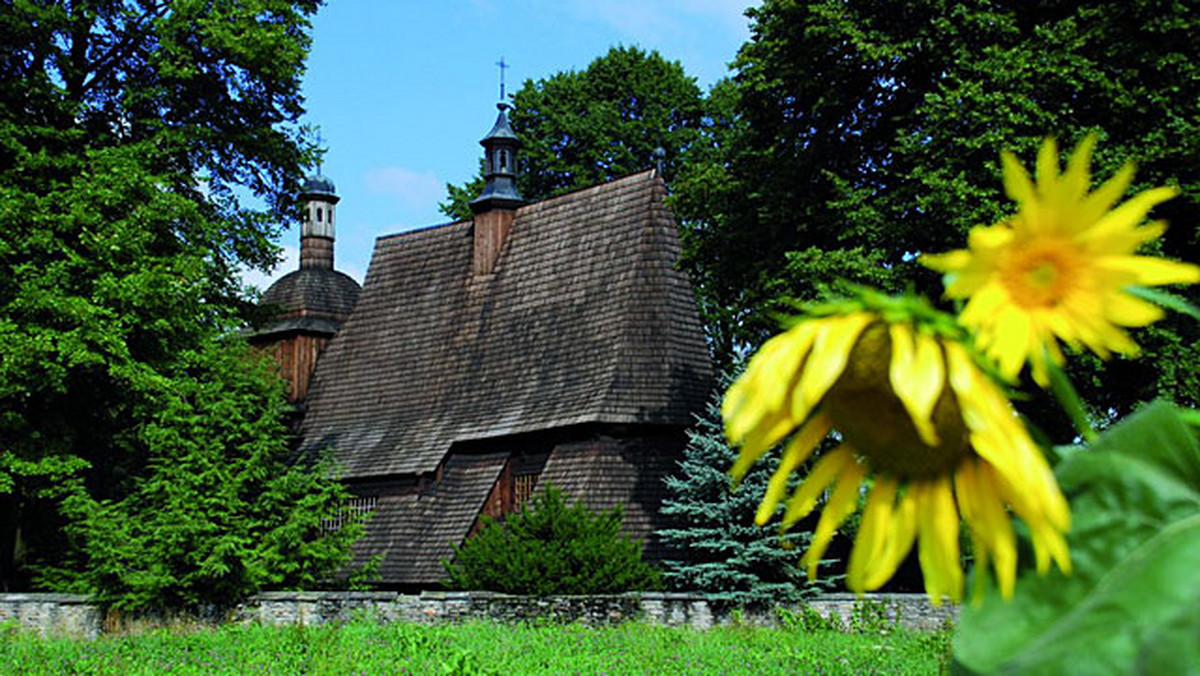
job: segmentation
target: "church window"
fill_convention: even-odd
[[[336,517],[322,521],[321,527],[324,532],[329,533],[339,531],[345,524],[361,521],[373,513],[377,505],[378,496],[356,496],[346,501],[339,509]]]
[[[519,509],[532,496],[537,480],[537,474],[532,473],[528,474],[518,474],[513,477],[513,509]]]
[[[319,207],[317,207],[316,212],[316,220],[318,223],[322,222],[322,209]]]

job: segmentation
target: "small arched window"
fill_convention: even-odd
[[[321,207],[317,207],[316,210],[316,220],[318,223],[322,222],[322,211]]]
[[[500,171],[508,171],[507,150],[500,150]]]

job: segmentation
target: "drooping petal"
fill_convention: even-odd
[[[875,319],[870,313],[854,313],[845,316],[829,319],[823,323],[799,382],[793,405],[793,416],[797,410],[812,410],[845,369],[850,353],[862,331]]]
[[[857,462],[853,450],[848,446],[843,444],[833,451],[821,457],[787,503],[781,527],[787,529],[808,515],[815,507],[818,498],[846,467]]]
[[[846,465],[838,476],[831,495],[814,532],[810,545],[803,558],[802,564],[806,566],[808,577],[815,580],[820,560],[837,530],[840,526],[857,508],[860,485],[865,475],[866,466],[856,461]]]
[[[991,559],[994,565],[997,581],[1002,597],[1010,599],[1014,591],[1017,556],[1015,535],[1008,515],[1004,507],[1004,500],[996,486],[987,467],[975,461],[968,461],[961,466],[955,476],[956,496],[962,517],[970,530],[976,553],[980,560],[977,564],[976,575],[982,578],[986,573],[986,560]]]
[[[831,427],[828,417],[823,414],[818,414],[796,433],[784,450],[778,467],[769,481],[766,494],[757,512],[756,522],[762,525],[769,521],[786,491],[789,478],[811,454],[830,431]]]
[[[912,331],[907,324],[896,323],[890,326],[892,353],[889,375],[891,387],[906,409],[923,442],[932,447],[938,445],[939,438],[932,420],[932,413],[945,384],[942,352],[937,342],[932,336]]]
[[[783,409],[796,374],[813,341],[815,328],[811,323],[804,323],[767,341],[751,360],[745,371],[729,388],[722,402],[722,415],[725,421],[727,437],[735,444],[740,444],[762,420]]]
[[[852,591],[859,592],[868,590],[867,583],[875,569],[884,561],[889,538],[894,528],[892,517],[898,484],[895,479],[885,476],[878,476],[867,500],[847,568],[847,585]],[[893,569],[886,577],[890,577]]]
[[[959,518],[948,477],[943,476],[924,482],[919,482],[912,487],[918,492],[919,557],[924,575],[927,594],[934,605],[940,605],[942,596],[946,595],[953,601],[961,600],[962,572],[959,560],[958,533]]]

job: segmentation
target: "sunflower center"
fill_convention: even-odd
[[[1027,308],[1052,307],[1061,302],[1069,290],[1077,268],[1067,242],[1047,242],[1013,252],[1000,266],[1001,277],[1015,303]]]
[[[845,370],[824,398],[825,410],[833,426],[854,449],[868,460],[873,468],[901,479],[930,477],[951,472],[969,453],[967,434],[956,399],[948,386],[943,389],[935,406],[932,418],[940,441],[936,447],[922,442],[907,410],[891,388],[889,377],[891,346],[886,324],[876,324],[866,329],[852,350]]]

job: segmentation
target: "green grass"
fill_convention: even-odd
[[[604,629],[579,625],[511,626],[487,623],[429,626],[356,622],[338,626],[302,627],[226,626],[217,629],[191,628],[160,629],[137,635],[107,636],[95,640],[47,639],[0,628],[0,673],[11,674],[552,674],[933,674],[940,672],[949,641],[948,632],[928,633],[897,631],[884,634],[727,627],[703,631],[629,623]]]

